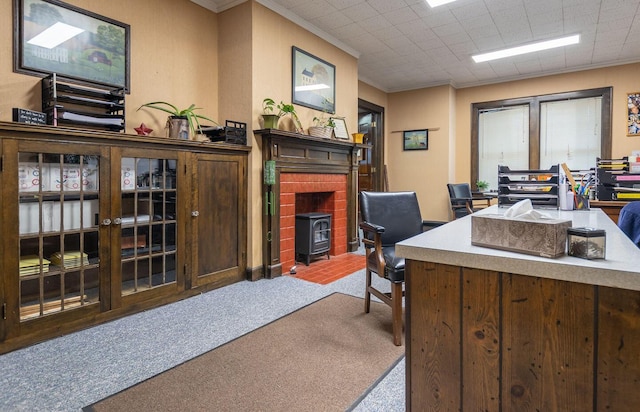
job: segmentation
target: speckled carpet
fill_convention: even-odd
[[[345,411],[357,401],[391,369],[404,354],[404,346],[397,347],[392,344],[390,309],[383,304],[372,302],[371,314],[363,313],[363,299],[339,293],[334,293],[219,347],[113,395],[86,407],[83,411],[121,411],[144,410],[165,411],[188,410],[261,411]]]

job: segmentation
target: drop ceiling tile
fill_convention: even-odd
[[[420,24],[420,17],[416,14],[414,10],[409,7],[405,7],[403,8],[394,10],[383,14],[384,18],[394,25],[404,25],[408,23],[416,24]]]
[[[303,17],[305,20],[310,21],[319,17],[326,14],[327,10],[336,10],[331,6],[330,6],[326,0],[316,0],[312,2],[307,2],[297,5],[291,9],[292,12]]]
[[[365,2],[366,4],[366,0],[327,0],[328,3],[332,6],[338,10],[342,10],[348,8],[356,6],[362,6]]]
[[[539,75],[585,69],[593,65],[620,64],[640,61],[640,0],[461,0],[432,9],[422,0],[256,0],[260,4],[289,12],[286,17],[297,16],[328,34],[327,39],[336,38],[359,54],[358,68],[359,74],[385,90],[409,89],[427,84],[476,85]],[[493,64],[486,63],[477,65],[469,58],[472,54],[570,34],[581,34],[581,44],[542,53],[533,57],[520,57]],[[198,4],[214,4],[222,10],[230,4],[239,4],[239,0],[198,0]]]

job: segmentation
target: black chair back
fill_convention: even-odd
[[[467,215],[471,212],[467,209],[467,205],[472,199],[472,194],[470,186],[468,183],[460,183],[456,184],[447,184],[450,199],[450,203],[456,219]]]
[[[382,235],[382,243],[383,247],[392,246],[399,242],[421,233],[423,229],[422,223],[422,219],[416,194],[413,192],[370,192],[362,191],[360,194],[360,209],[363,221],[383,226],[386,229]]]

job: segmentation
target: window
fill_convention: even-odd
[[[513,169],[548,169],[552,164],[565,163],[571,168],[583,170],[595,167],[596,157],[611,158],[611,88],[602,88],[565,93],[472,104],[471,181],[484,180],[490,183],[490,189],[497,190],[497,165],[506,165]]]

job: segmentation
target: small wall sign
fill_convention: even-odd
[[[13,121],[22,123],[31,124],[45,125],[47,117],[45,113],[41,112],[18,108],[13,108]]]

